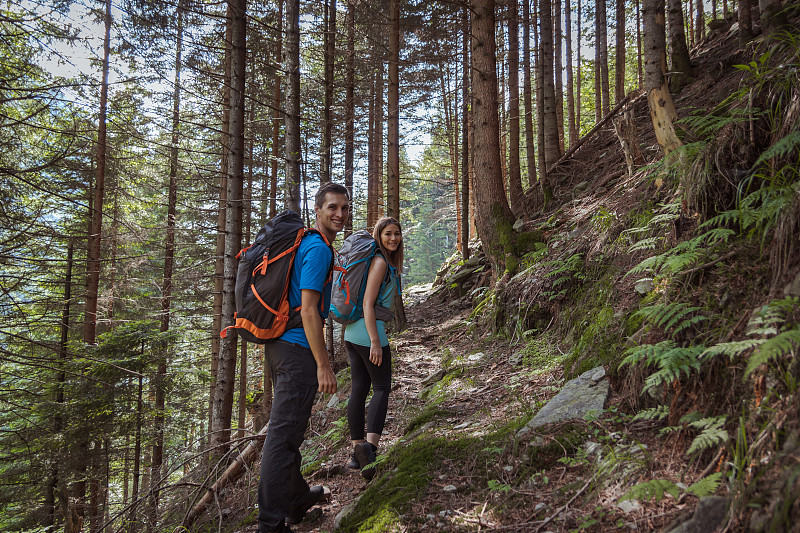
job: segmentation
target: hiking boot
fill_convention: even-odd
[[[317,485],[310,488],[309,490],[296,508],[291,510],[289,515],[286,519],[287,524],[300,524],[310,509],[315,505],[323,498],[325,493],[323,485]]]
[[[347,464],[348,468],[353,469],[355,470],[360,468],[360,466],[355,452],[354,450],[352,454],[351,454],[349,462]]]
[[[374,477],[375,471],[374,466],[368,468],[364,468],[368,465],[374,462],[376,458],[376,454],[375,452],[377,448],[369,442],[365,442],[355,445],[355,456],[361,469],[361,475],[368,481]]]

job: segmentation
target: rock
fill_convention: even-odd
[[[634,289],[636,293],[642,296],[646,295],[654,289],[654,284],[652,279],[643,279],[634,284]]]
[[[723,29],[728,23],[723,19],[716,19],[709,21],[708,26],[711,31],[715,31]]]
[[[327,408],[331,408],[337,405],[338,405],[339,401],[337,394],[333,394],[327,404]]]
[[[606,188],[602,187],[598,187],[595,193],[596,196],[600,196],[605,195],[608,191]]]
[[[635,511],[638,511],[642,508],[638,501],[634,500],[623,500],[617,504],[617,507],[625,513],[628,514]]]
[[[334,532],[338,529],[342,521],[353,513],[357,507],[358,503],[360,500],[360,495],[350,503],[342,508],[338,514],[336,515],[332,529]]]
[[[482,360],[485,356],[486,355],[482,352],[477,352],[479,353],[472,354],[468,356],[468,360],[473,362],[477,362]]]
[[[784,297],[788,298],[791,297],[800,297],[800,272],[794,279],[794,280],[784,287],[783,291]]]
[[[451,494],[457,492],[458,488],[454,485],[450,484],[443,487],[443,491],[446,493],[450,493]]]
[[[446,374],[446,371],[443,369],[439,369],[438,371],[424,379],[421,384],[424,387],[426,387],[442,380]]]
[[[579,183],[573,188],[573,192],[578,193],[583,192],[589,186],[589,182],[587,181],[583,181]]]
[[[537,512],[545,508],[546,506],[544,503],[538,502],[534,508],[534,512]]]
[[[709,496],[701,499],[692,517],[687,521],[682,523],[668,533],[704,533],[716,530],[718,526],[722,524],[726,516],[728,504],[728,499],[720,496]]]
[[[472,424],[469,422],[465,422],[463,423],[453,427],[454,430],[457,430],[464,429],[470,426]]]
[[[522,352],[516,352],[510,356],[509,359],[509,363],[514,366],[516,366],[522,363],[526,355]]]
[[[518,432],[518,437],[522,437],[533,429],[546,424],[572,418],[582,418],[592,412],[601,411],[608,396],[609,386],[603,366],[586,371],[580,376],[566,383],[560,392],[538,412],[530,422]]]
[[[503,468],[503,469],[505,472],[510,473],[514,471],[514,467],[510,465],[508,465]]]
[[[518,233],[523,231],[523,230],[525,226],[525,222],[521,219],[516,219],[512,227],[513,230]]]

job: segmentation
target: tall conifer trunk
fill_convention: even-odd
[[[236,255],[241,247],[241,226],[244,150],[244,104],[246,45],[246,0],[229,0],[228,6],[231,17],[231,99],[228,159],[228,192],[226,210],[226,225],[225,260],[223,292],[222,327],[232,326],[235,309],[234,295],[237,265]],[[221,344],[219,363],[215,393],[211,432],[211,445],[222,445],[228,442],[230,438],[237,351],[237,337],[235,329],[231,329]],[[213,453],[220,454],[226,450],[223,446]]]
[[[347,0],[346,25],[347,29],[346,62],[346,77],[345,116],[345,154],[344,161],[345,185],[351,197],[353,197],[354,155],[355,150],[354,137],[355,106],[354,102],[355,84],[355,0]],[[352,215],[347,220],[345,227],[345,238],[352,233],[353,225]]]
[[[475,185],[474,190],[480,196],[475,198],[477,228],[487,254],[491,257],[497,272],[502,272],[506,265],[506,258],[509,253],[511,227],[513,216],[506,200],[500,162],[501,157],[499,139],[498,97],[494,4],[494,0],[473,0],[472,41],[471,45],[474,131],[473,157]]]
[[[530,58],[531,53],[530,46],[530,0],[523,0],[523,70],[524,74],[523,89],[523,95],[525,110],[525,135],[526,157],[528,180],[528,187],[533,187],[537,180],[535,152],[534,148],[535,142],[533,123],[532,75],[531,63]]]
[[[509,64],[509,186],[512,212],[517,216],[522,215],[524,208],[524,195],[521,178],[520,159],[520,124],[519,85],[519,40],[518,31],[519,21],[517,0],[508,0]]]
[[[286,42],[284,48],[284,72],[288,80],[286,89],[285,144],[286,165],[285,180],[286,191],[285,200],[285,207],[300,213],[301,198],[300,193],[301,171],[300,167],[301,155],[300,106],[300,59],[299,18],[299,0],[286,0]]]
[[[616,0],[616,29],[615,33],[616,49],[615,78],[615,103],[619,103],[626,95],[625,85],[626,49],[625,20],[625,0]]]
[[[388,80],[387,155],[388,166],[387,171],[387,215],[399,220],[400,210],[399,169],[400,171],[399,144],[399,67],[400,45],[400,0],[390,0],[389,7],[389,43]]]
[[[465,6],[462,11],[463,22],[462,43],[462,150],[461,162],[462,166],[461,181],[461,217],[462,223],[461,230],[462,256],[464,260],[469,259],[470,253],[469,243],[470,239],[470,180],[469,163],[470,159],[469,140],[469,80],[470,76],[469,45],[470,26],[469,7]]]
[[[322,141],[320,164],[320,182],[324,183],[331,180],[331,144],[333,122],[332,117],[333,93],[334,86],[333,81],[335,58],[336,12],[337,0],[325,0],[325,14],[324,55],[325,59],[324,70],[324,95]]]
[[[666,48],[664,0],[644,0],[643,5],[643,43],[645,55],[644,67],[645,71],[645,88],[647,95],[651,118],[657,139],[665,154],[669,154],[682,145],[674,130],[674,122],[677,117],[665,76],[666,68]]]

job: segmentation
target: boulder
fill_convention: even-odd
[[[522,437],[533,429],[543,425],[573,418],[582,418],[592,412],[601,411],[608,396],[609,386],[603,366],[597,367],[582,374],[578,377],[566,383],[560,392],[537,413],[532,420],[518,432],[518,437]]]
[[[692,517],[687,521],[682,523],[668,532],[670,533],[705,533],[717,530],[718,527],[723,524],[727,511],[728,503],[728,499],[720,496],[709,496],[701,499]]]

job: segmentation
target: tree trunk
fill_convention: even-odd
[[[532,187],[537,181],[535,153],[534,147],[535,143],[533,124],[532,75],[530,57],[531,52],[530,47],[530,0],[523,0],[523,70],[524,74],[523,89],[523,94],[525,110],[525,129],[526,151],[526,158],[528,178],[528,187]]]
[[[575,107],[576,109],[575,116],[577,138],[580,138],[581,130],[582,98],[582,70],[581,47],[582,35],[581,0],[577,0],[577,14],[576,27],[577,25],[576,52],[577,71],[576,82],[576,96]],[[571,142],[570,149],[574,146]]]
[[[336,0],[325,0],[325,9],[324,62],[324,97],[322,137],[322,143],[320,163],[320,182],[325,183],[331,180],[331,143],[333,123],[331,113],[333,103],[335,51],[336,21]]]
[[[472,24],[472,73],[474,134],[473,157],[475,186],[474,190],[478,195],[475,200],[477,229],[487,254],[492,260],[498,273],[505,270],[507,256],[512,253],[511,228],[513,217],[506,200],[500,164],[499,123],[497,112],[499,108],[496,72],[494,0],[474,0]]]
[[[754,36],[752,26],[752,14],[750,4],[750,0],[739,0],[738,4],[739,8],[738,18],[739,28],[739,40],[741,45],[743,46],[753,39]],[[702,1],[698,0],[698,5],[702,5]]]
[[[301,201],[300,188],[301,175],[300,171],[301,151],[300,106],[300,65],[299,12],[299,0],[288,0],[286,4],[286,45],[284,49],[284,72],[288,80],[286,91],[285,142],[286,167],[285,176],[286,195],[285,200],[285,208],[293,210],[300,213],[300,205]]]
[[[269,211],[269,217],[271,218],[277,215],[278,167],[278,163],[280,151],[279,143],[280,139],[280,126],[282,117],[280,109],[282,100],[281,95],[281,84],[282,76],[280,71],[276,71],[273,81],[273,87],[274,93],[273,98],[272,151]],[[277,18],[277,33],[275,59],[275,64],[280,64],[282,59],[283,27],[283,12],[284,0],[277,0],[277,7],[278,11]],[[263,226],[266,221],[262,221]]]
[[[235,301],[234,295],[237,265],[236,256],[241,246],[241,226],[244,150],[244,104],[246,45],[246,0],[229,0],[228,6],[231,17],[231,68],[230,91],[231,97],[229,153],[228,160],[228,190],[226,210],[226,232],[223,294],[222,327],[225,328],[233,324]],[[237,336],[235,330],[230,330],[229,334],[222,340],[215,392],[211,432],[211,440],[212,446],[220,445],[228,442],[230,438],[237,349]],[[213,453],[220,454],[224,452],[224,448],[220,448]]]
[[[400,198],[399,179],[400,164],[399,149],[399,68],[400,46],[400,0],[390,0],[389,7],[389,37],[388,80],[387,155],[388,168],[387,181],[387,215],[399,220]]]
[[[353,194],[354,160],[354,133],[355,107],[354,102],[355,80],[355,0],[347,0],[347,12],[346,16],[347,36],[345,112],[345,146],[344,163],[345,185],[352,200]],[[347,220],[345,226],[345,237],[349,236],[353,229],[352,215]]]
[[[384,71],[383,54],[381,49],[376,91],[375,126],[376,168],[376,178],[375,182],[377,203],[377,218],[384,216],[386,209],[386,197],[384,194],[384,181],[385,177],[384,158],[384,131],[383,127],[384,121]]]
[[[168,208],[164,246],[165,251],[161,300],[160,332],[164,333],[169,331],[170,321],[171,297],[175,247],[175,232],[177,197],[178,149],[180,138],[180,97],[183,33],[183,0],[177,5],[177,34],[173,96],[172,123],[169,169],[168,198]],[[156,392],[154,417],[153,421],[154,435],[152,468],[153,490],[150,495],[149,512],[154,524],[158,514],[159,494],[158,490],[161,480],[161,471],[163,463],[165,411],[165,383],[167,375],[167,356],[168,346],[163,345],[158,348],[160,352],[158,362],[157,375],[154,383]]]
[[[598,57],[600,77],[602,108],[602,116],[607,115],[610,111],[610,87],[608,67],[607,23],[606,0],[597,0],[596,5],[597,12],[596,23],[597,39]]]
[[[664,74],[666,69],[666,52],[664,0],[645,0],[643,4],[644,53],[645,85],[651,117],[657,139],[666,156],[682,144],[675,133],[674,123],[677,118],[674,106]]]
[[[450,168],[453,179],[454,187],[456,218],[457,240],[457,249],[461,251],[461,222],[459,187],[458,154],[458,146],[457,114],[453,104],[451,107],[451,99],[449,95],[449,69],[445,68],[444,64],[439,63],[440,81],[442,93],[442,98],[448,153],[450,160]]]
[[[571,11],[571,6],[568,1],[565,11],[566,53],[566,73],[567,77],[566,88],[567,105],[569,142],[569,146],[572,147],[577,142],[578,136],[575,117],[575,103],[573,74],[572,51],[572,38]]]
[[[373,228],[378,220],[378,205],[379,199],[377,183],[379,176],[377,151],[378,153],[377,138],[378,121],[376,119],[377,89],[376,76],[373,71],[373,77],[370,84],[371,91],[369,100],[368,123],[368,159],[367,190],[367,228]]]
[[[552,199],[554,186],[548,174],[553,164],[560,156],[560,150],[557,121],[556,104],[553,70],[553,33],[550,0],[540,0],[541,39],[540,48],[543,84],[543,111],[544,151],[545,167],[540,174],[545,205]]]
[[[633,113],[633,108],[629,105],[625,111],[615,116],[613,120],[614,128],[624,153],[629,177],[633,175],[635,167],[643,161],[643,158],[639,146],[639,141],[635,123],[635,117]]]
[[[469,162],[469,112],[470,107],[469,94],[469,79],[470,75],[469,46],[470,24],[469,9],[466,5],[462,11],[463,22],[462,43],[462,142],[461,203],[461,216],[462,224],[461,228],[462,256],[464,260],[469,259],[470,253],[469,242],[470,238],[470,213],[469,209],[470,201]]]
[[[226,223],[228,154],[230,117],[230,86],[229,81],[231,77],[231,50],[226,45],[223,72],[223,78],[222,105],[220,174],[220,198],[218,207],[216,248],[214,278],[214,290],[212,332],[211,373],[210,378],[208,420],[209,436],[209,445],[211,441],[210,429],[213,425],[214,402],[219,363],[221,342],[223,290],[224,277],[225,233]],[[226,21],[225,43],[231,43],[231,20],[230,9],[227,10]]]
[[[509,90],[509,186],[511,202],[511,209],[515,216],[521,216],[524,212],[524,193],[521,180],[520,157],[520,129],[519,80],[519,38],[518,31],[519,21],[517,0],[509,0],[508,4],[509,58],[509,80],[508,84]]]
[[[618,104],[625,97],[626,91],[625,84],[626,56],[625,21],[626,17],[625,8],[625,0],[616,0],[616,29],[615,33],[616,47],[615,82],[615,104]]]
[[[783,11],[782,0],[760,0],[758,1],[761,24],[764,35],[768,35],[772,33],[783,26],[788,24],[787,14]]]
[[[669,18],[668,23],[672,65],[671,69],[672,73],[669,84],[671,90],[677,92],[686,84],[692,74],[692,70],[689,55],[684,28],[683,12],[681,0],[667,0]]]
[[[554,77],[556,121],[557,131],[559,142],[559,153],[563,153],[564,149],[563,89],[562,66],[562,34],[561,17],[562,7],[561,0],[552,0],[553,25]]]
[[[695,25],[695,44],[699,45],[702,40],[706,37],[706,33],[705,14],[704,12],[705,8],[703,4],[703,0],[696,0],[695,5],[696,12]]]
[[[642,61],[643,55],[642,51],[641,12],[640,13],[641,0],[636,0],[636,32],[637,54],[637,64],[638,86],[641,90],[643,86],[643,66]]]
[[[537,156],[539,187],[542,192],[541,198],[541,202],[537,201],[534,207],[535,210],[545,203],[544,197],[549,186],[546,181],[546,167],[545,160],[546,154],[545,141],[544,98],[544,73],[542,51],[540,40],[541,31],[538,22],[538,13],[541,8],[540,3],[536,0],[534,0],[533,19],[532,23],[534,30],[533,34],[534,40],[534,52],[533,54],[536,59],[536,64],[534,68],[535,76],[536,104],[535,103],[536,113]]]
[[[141,436],[142,426],[144,414],[143,397],[143,375],[140,374],[138,378],[136,415],[136,422],[134,444],[134,461],[132,479],[133,477],[133,485],[131,495],[131,505],[129,513],[129,520],[132,524],[131,531],[135,531],[138,519],[137,508],[137,504],[139,496],[141,461],[141,445],[142,441]],[[142,356],[143,354],[143,343],[142,345]]]

